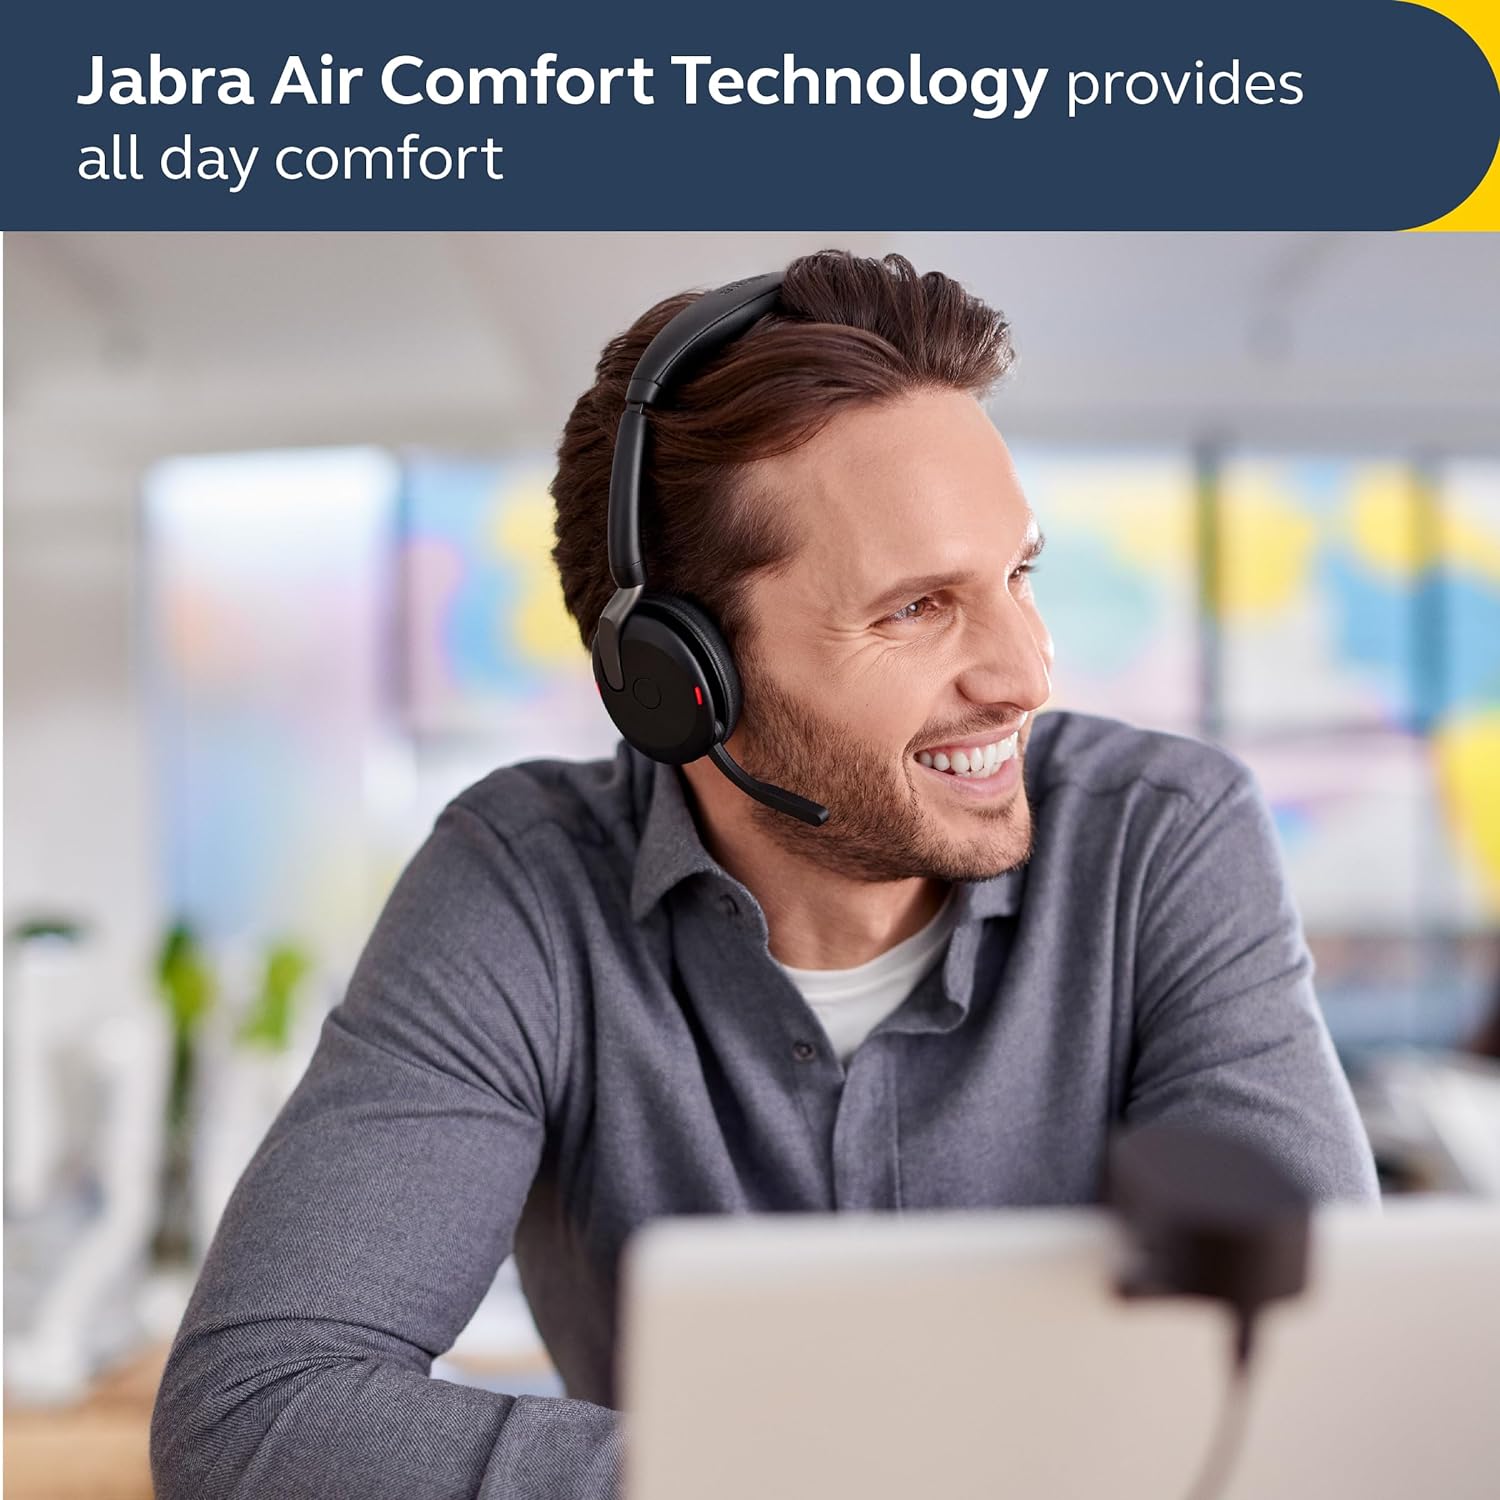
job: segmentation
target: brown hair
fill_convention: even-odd
[[[777,308],[673,391],[651,414],[642,523],[650,586],[690,596],[716,617],[732,649],[745,632],[744,585],[752,574],[784,563],[796,547],[795,519],[789,509],[759,500],[744,481],[746,464],[795,448],[813,437],[842,408],[901,397],[922,388],[952,388],[983,398],[1014,361],[1006,319],[941,272],[918,274],[906,258],[892,253],[878,260],[829,249],[794,260],[785,272]],[[586,647],[613,589],[606,554],[607,503],[615,434],[632,370],[654,334],[700,293],[682,293],[658,303],[603,348],[592,385],[577,401],[563,430],[551,492],[556,502],[554,558],[566,601]]]

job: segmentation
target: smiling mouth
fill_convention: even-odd
[[[1018,754],[1019,728],[1008,736],[980,745],[957,749],[918,752],[915,758],[919,765],[962,778],[973,779],[986,779],[996,774]]]

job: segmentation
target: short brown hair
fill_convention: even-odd
[[[732,648],[745,631],[744,585],[755,572],[782,564],[797,546],[794,519],[785,508],[759,502],[742,481],[745,464],[796,448],[813,437],[840,409],[895,398],[924,388],[952,388],[983,398],[1014,362],[1006,319],[939,271],[919,275],[905,257],[893,253],[878,260],[829,249],[792,261],[785,271],[777,309],[710,361],[651,412],[642,519],[643,541],[651,587],[689,596],[714,615]],[[592,385],[575,403],[559,444],[552,492],[556,505],[554,558],[566,602],[587,648],[613,587],[607,564],[606,519],[613,446],[629,377],[652,336],[700,294],[689,292],[662,300],[603,348]]]

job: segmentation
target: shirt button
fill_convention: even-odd
[[[726,917],[733,918],[737,917],[739,913],[739,904],[733,895],[727,892],[720,895],[719,902],[721,910]]]
[[[804,1040],[794,1042],[792,1050],[794,1058],[800,1062],[806,1062],[812,1060],[816,1055],[816,1048],[810,1043]]]

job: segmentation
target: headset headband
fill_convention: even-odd
[[[627,387],[625,408],[616,437],[608,501],[607,544],[610,571],[617,591],[597,623],[601,662],[607,682],[618,691],[625,681],[619,653],[620,632],[647,583],[641,532],[641,500],[648,430],[646,412],[672,387],[747,330],[775,306],[782,279],[780,271],[733,282],[698,297],[657,332],[638,362]]]
[[[678,766],[707,756],[738,789],[766,806],[813,826],[823,825],[830,809],[790,790],[764,782],[737,764],[725,746],[741,712],[742,690],[732,655],[715,621],[692,600],[656,589],[647,594],[641,516],[648,435],[647,412],[672,388],[776,306],[783,275],[774,273],[736,281],[700,296],[669,321],[649,343],[632,373],[615,442],[607,521],[608,562],[616,589],[598,620],[591,651],[595,681],[609,715],[629,745],[657,762]]]

